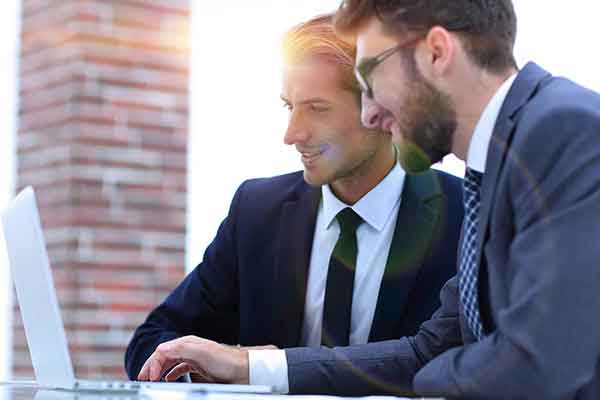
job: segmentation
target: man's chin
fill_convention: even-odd
[[[324,185],[328,183],[327,180],[319,176],[315,176],[314,174],[308,173],[305,169],[304,174],[304,179],[307,184],[314,187],[319,187]]]

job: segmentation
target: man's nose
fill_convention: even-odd
[[[307,141],[310,135],[307,126],[303,122],[299,114],[292,110],[288,123],[288,127],[284,136],[284,143],[287,145],[293,145],[298,143],[302,143]]]
[[[362,98],[361,121],[364,127],[370,129],[374,129],[379,128],[381,124],[384,111],[382,107],[373,100],[364,94],[363,93]]]

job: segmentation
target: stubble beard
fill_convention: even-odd
[[[456,111],[449,96],[435,88],[415,69],[413,73],[413,82],[406,92],[412,94],[404,103],[399,114],[403,116],[399,121],[401,137],[401,142],[398,147],[400,163],[408,173],[420,173],[428,169],[431,165],[440,161],[447,155],[451,153],[454,134],[457,127]]]

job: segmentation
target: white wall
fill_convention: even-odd
[[[270,176],[300,169],[301,165],[294,150],[283,144],[283,135],[287,120],[280,98],[281,80],[280,40],[284,32],[292,26],[317,14],[335,10],[339,0],[262,0],[258,1],[232,0],[225,2],[206,2],[197,0],[192,2],[191,119],[190,132],[188,246],[187,267],[191,268],[201,260],[204,250],[212,239],[221,221],[226,215],[229,204],[236,188],[243,180],[251,177]]]
[[[293,148],[283,144],[283,136],[287,123],[287,114],[280,99],[281,79],[280,41],[283,34],[294,25],[321,13],[335,11],[340,0],[263,0],[258,2],[234,1],[210,4],[198,1],[192,3],[191,107],[189,169],[187,269],[191,269],[200,262],[205,248],[213,238],[220,223],[225,216],[235,190],[243,180],[254,177],[270,176],[302,169],[297,153]],[[440,168],[459,175],[463,174],[463,164],[450,155]]]
[[[274,175],[302,168],[294,151],[283,144],[282,139],[286,124],[286,114],[279,103],[280,77],[279,41],[283,32],[293,25],[318,13],[334,10],[339,4],[339,0],[264,0],[252,2],[235,0],[226,2],[193,2],[192,35],[191,127],[190,131],[188,245],[187,268],[192,268],[200,261],[205,248],[211,241],[221,220],[225,217],[234,191],[242,180],[253,177]],[[567,76],[600,92],[600,57],[596,41],[600,36],[600,25],[596,20],[600,12],[600,4],[587,0],[573,0],[567,3],[559,0],[515,0],[519,30],[515,52],[520,67],[531,58],[553,73]],[[437,167],[460,176],[464,173],[464,163],[450,155]]]
[[[0,6],[0,37],[2,41],[0,48],[0,57],[3,61],[0,65],[0,87],[2,91],[0,98],[0,109],[2,117],[0,119],[0,211],[4,207],[14,193],[14,182],[15,138],[17,103],[17,61],[18,42],[20,27],[20,0],[3,0]],[[12,294],[4,241],[0,228],[0,381],[10,379],[11,349]]]
[[[600,15],[600,3],[596,1],[584,0],[572,0],[568,2],[557,0],[516,0],[514,2],[518,18],[518,31],[515,52],[519,66],[523,66],[525,62],[532,60],[555,75],[565,76],[579,83],[596,91],[600,91],[600,46],[598,42],[600,35],[600,24],[598,19]]]
[[[554,75],[565,76],[593,90],[600,92],[600,46],[597,42],[600,37],[600,24],[598,20],[600,13],[600,2],[587,0],[572,0],[568,2],[557,0],[513,0],[518,20],[518,28],[515,54],[519,68],[524,66],[528,61],[534,61]],[[464,163],[453,156],[449,156],[437,167],[459,176],[464,176]]]

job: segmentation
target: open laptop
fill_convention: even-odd
[[[38,386],[42,388],[91,391],[133,391],[158,389],[212,392],[245,393],[270,393],[271,389],[266,386],[185,383],[79,380],[75,377],[48,258],[37,205],[33,188],[27,186],[15,199],[2,215],[2,222],[11,272],[23,320],[27,340]]]

